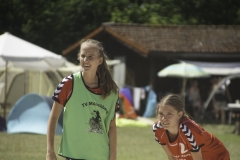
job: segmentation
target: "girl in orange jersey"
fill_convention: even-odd
[[[157,108],[157,113],[159,120],[153,125],[153,129],[156,141],[161,144],[168,157],[169,160],[229,160],[230,156],[228,151],[220,140],[219,140],[213,135],[205,130],[194,121],[190,117],[185,111],[182,100],[178,95],[171,94],[166,96],[158,103]]]

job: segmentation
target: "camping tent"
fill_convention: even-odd
[[[54,72],[50,71],[46,71],[44,72],[35,70],[31,70],[31,71],[19,68],[11,67],[8,68],[7,77],[8,81],[7,82],[8,87],[7,90],[7,94],[5,98],[4,91],[5,81],[6,72],[5,71],[0,69],[0,73],[1,71],[3,72],[1,76],[0,77],[0,103],[3,103],[6,97],[6,101],[9,107],[13,106],[17,101],[20,98],[24,95],[28,93],[37,93],[41,95],[47,96],[51,96],[53,93],[56,87],[64,77],[68,76],[68,75],[73,73],[72,67],[77,65],[75,65],[69,62],[66,62],[67,66],[57,69],[58,74],[60,74],[61,79],[58,79],[58,78]]]
[[[60,81],[58,81],[56,77],[54,79],[54,74],[51,73],[53,72],[30,71],[25,71],[24,69],[20,69],[12,67],[8,69],[7,76],[8,81],[7,82],[8,88],[6,97],[5,97],[4,92],[5,80],[6,72],[3,73],[0,77],[0,103],[4,103],[5,98],[7,102],[9,108],[14,105],[17,101],[19,99],[24,95],[28,93],[37,93],[41,95],[49,96],[53,94],[54,90]]]
[[[21,97],[13,107],[10,112],[8,116],[6,121],[7,125],[7,133],[29,133],[42,134],[46,135],[47,133],[47,128],[48,120],[53,102],[53,101],[50,97],[42,96],[41,96],[37,94],[26,94],[25,96]],[[62,132],[62,113],[58,121],[56,130],[56,134],[61,134]]]

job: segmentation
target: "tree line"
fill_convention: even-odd
[[[202,24],[211,25],[240,25],[240,0],[122,0],[118,1],[114,0],[48,0],[0,0],[0,34],[7,32],[47,49],[57,54],[61,54],[62,50],[66,48],[84,36],[100,26],[104,22],[131,23],[169,25],[198,25]]]

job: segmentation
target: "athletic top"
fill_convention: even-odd
[[[62,104],[64,107],[70,97],[72,93],[73,81],[73,75],[68,75],[70,76],[65,77],[59,84],[54,92],[54,93],[52,97],[52,99],[60,104]],[[94,88],[88,88],[89,87],[85,85],[88,89],[90,91],[96,94],[97,94],[101,95],[101,91],[100,87]],[[120,110],[120,106],[119,101],[117,101],[115,110],[116,112]]]
[[[109,139],[108,135],[110,123],[115,115],[115,106],[118,100],[118,94],[112,93],[104,99],[102,99],[101,94],[96,93],[89,90],[84,83],[80,72],[74,74],[69,77],[72,81],[73,86],[70,95],[66,94],[69,98],[66,100],[59,99],[59,103],[64,104],[63,129],[62,138],[58,154],[64,157],[76,159],[95,159],[104,160],[109,159]],[[59,87],[62,88],[64,87],[60,83]],[[59,96],[54,94],[55,99]],[[57,89],[54,93],[58,93]],[[63,84],[66,79],[63,79]]]
[[[178,160],[192,160],[191,152],[197,152],[201,149],[203,159],[212,160],[229,160],[230,158],[229,152],[227,150],[220,140],[218,140],[215,136],[210,133],[206,131],[194,121],[188,118],[183,118],[180,120],[179,131],[177,137],[177,138],[174,142],[170,142],[168,137],[167,130],[165,130],[162,126],[160,122],[156,122],[153,126],[154,136],[155,134],[155,139],[159,144],[163,145],[167,145],[173,156]]]

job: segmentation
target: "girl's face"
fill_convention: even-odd
[[[182,118],[183,111],[179,112],[175,109],[174,108],[173,106],[167,105],[162,105],[164,106],[160,106],[158,111],[159,117],[160,122],[164,129],[168,130],[172,130],[176,129],[175,130],[179,128],[179,123],[181,116]]]
[[[95,72],[97,71],[97,67],[102,63],[103,59],[104,58],[100,57],[100,54],[98,49],[90,44],[86,43],[86,44],[83,43],[81,47],[80,54],[79,58],[81,67],[83,68],[83,71],[88,72],[90,71]]]

